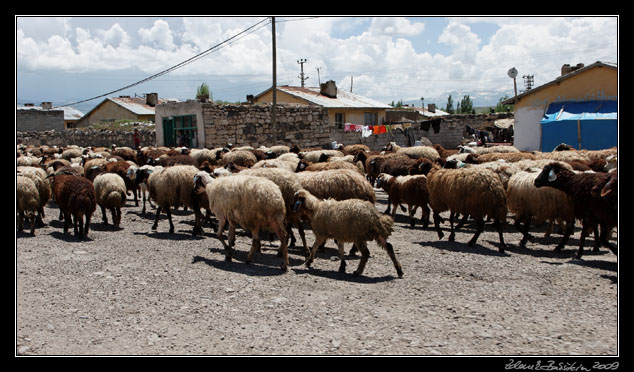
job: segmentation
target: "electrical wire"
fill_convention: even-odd
[[[87,99],[54,107],[57,108],[75,105],[96,99],[101,98],[144,83],[157,78],[204,57],[220,49],[220,48],[230,44],[235,39],[244,34],[254,32],[269,24],[262,22],[269,21],[270,24],[270,19],[267,17],[246,29],[231,37],[198,54],[167,69],[146,78],[113,91]],[[254,30],[253,29],[261,24],[261,26]]]

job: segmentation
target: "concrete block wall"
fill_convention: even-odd
[[[30,109],[26,110],[16,110],[16,131],[37,131],[60,130],[64,129],[64,110],[43,110]]]

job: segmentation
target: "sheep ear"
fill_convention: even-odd
[[[557,176],[554,169],[551,169],[548,174],[548,181],[551,182],[555,181],[557,178]]]

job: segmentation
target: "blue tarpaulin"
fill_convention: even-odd
[[[577,149],[598,150],[617,146],[618,140],[617,101],[586,101],[582,102],[568,101],[551,103],[540,123],[542,125],[541,148],[543,152],[552,151],[558,144],[565,143]]]

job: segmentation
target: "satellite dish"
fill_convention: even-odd
[[[518,72],[514,67],[510,69],[509,69],[507,73],[509,77],[514,79],[515,78],[517,77]]]

